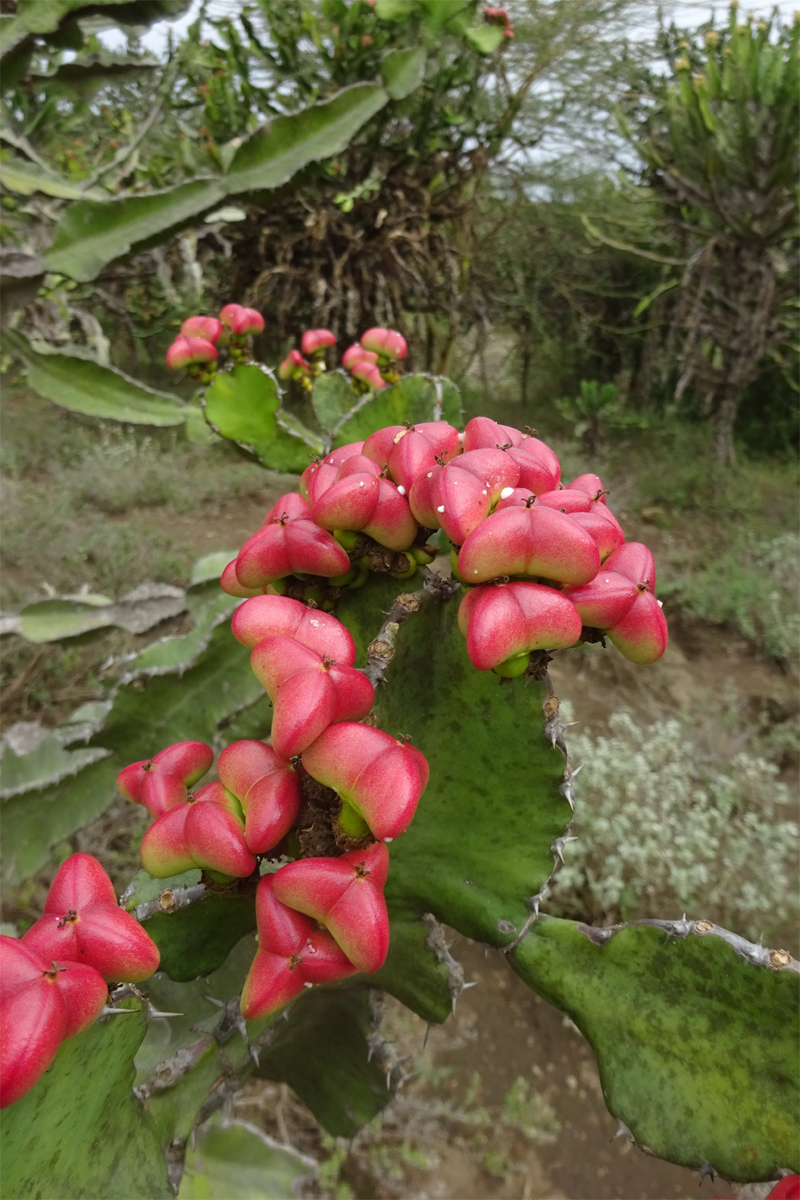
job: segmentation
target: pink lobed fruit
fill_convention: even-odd
[[[381,391],[386,387],[386,383],[383,378],[377,366],[363,360],[358,360],[351,368],[351,373],[354,378],[365,384],[374,391]]]
[[[641,665],[651,664],[661,657],[665,651],[668,640],[667,624],[660,603],[651,591],[640,589],[633,603],[621,620],[606,631],[608,637],[616,647],[628,660]]]
[[[247,589],[240,583],[236,574],[236,562],[234,558],[223,570],[220,580],[220,586],[225,593],[236,598],[250,598],[263,595],[264,589],[260,588]]]
[[[339,823],[357,832],[359,824],[365,824],[377,839],[392,839],[402,834],[411,822],[429,777],[429,768],[425,756],[414,747],[370,726],[342,721],[329,726],[303,753],[303,766],[313,778],[337,791],[344,803]]]
[[[168,349],[166,356],[166,364],[169,369],[179,369],[201,364],[216,362],[218,355],[217,349],[211,342],[201,337],[190,337],[180,334]]]
[[[312,510],[313,520],[324,529],[357,531],[362,532],[387,548],[397,551],[405,550],[412,544],[417,533],[417,523],[412,515],[407,498],[399,492],[396,484],[369,472],[346,474],[348,467],[347,461],[339,470],[336,481],[315,501]],[[371,470],[378,470],[378,466],[368,459]]]
[[[206,774],[213,762],[213,750],[202,742],[186,741],[173,744],[159,752],[151,760],[142,760],[127,767],[117,776],[117,788],[126,799],[142,804],[152,816],[156,817],[186,801],[187,790]]]
[[[334,982],[355,975],[358,971],[331,935],[306,916],[282,903],[274,896],[274,876],[266,875],[260,880],[256,893],[256,912],[259,948],[243,988],[240,1005],[242,1015],[248,1020],[269,1016],[305,990],[315,984]]]
[[[216,346],[224,330],[222,323],[215,318],[203,316],[193,316],[185,319],[181,326],[181,334],[188,338],[197,337],[202,338]]]
[[[464,452],[476,449],[503,448],[519,467],[519,487],[528,489],[537,494],[557,487],[560,477],[560,464],[553,450],[534,435],[522,432],[513,427],[501,425],[488,418],[478,417],[468,422],[464,436]]]
[[[306,498],[299,492],[290,492],[281,496],[266,513],[262,527],[267,525],[276,520],[295,520],[301,518],[309,519],[311,515],[311,508]]]
[[[234,614],[231,625],[233,636],[250,650],[266,638],[278,636],[290,637],[322,654],[328,654],[341,666],[353,666],[356,654],[355,644],[349,631],[334,616],[318,609],[309,609],[297,600],[280,596],[260,596],[241,605]]]
[[[458,558],[458,571],[460,578],[470,585],[482,583],[498,577],[524,575],[549,579],[568,584],[586,583],[595,576],[600,567],[598,547],[590,534],[564,514],[540,504],[538,499],[529,506],[513,506],[496,511],[474,529],[463,543]]]
[[[417,478],[409,493],[411,511],[420,524],[429,528],[441,527],[452,541],[459,547],[474,529],[486,518],[504,489],[517,487],[519,479],[519,467],[505,452],[495,449],[479,449],[462,453],[442,467],[436,466]]]
[[[107,985],[98,972],[89,966],[73,962],[61,964],[48,961],[30,947],[15,938],[0,936],[0,1108],[8,1107],[28,1092],[52,1063],[62,1041],[81,1032],[98,1017],[107,999]]]
[[[376,327],[365,332],[360,339],[360,345],[366,350],[378,354],[380,358],[397,361],[403,361],[407,355],[407,342],[397,331]]]
[[[309,574],[332,578],[343,574],[350,569],[350,561],[346,553],[329,533],[307,518],[286,519],[276,518],[246,541],[236,560],[235,574],[242,587],[253,589],[263,587],[290,574]]]
[[[298,380],[309,374],[309,364],[300,352],[294,348],[282,362],[278,369],[279,378],[283,380],[292,379]]]
[[[586,473],[577,477],[567,485],[568,488],[583,491],[590,496],[593,501],[606,504],[606,493],[601,479],[595,473]]]
[[[140,845],[140,860],[145,871],[155,878],[166,878],[198,867],[191,852],[186,835],[186,820],[192,805],[187,802],[164,813],[156,819],[146,832]]]
[[[252,854],[263,854],[274,848],[288,833],[298,816],[302,800],[300,784],[297,773],[291,764],[281,759],[273,748],[258,740],[248,739],[231,743],[220,755],[217,765],[217,774],[222,785],[238,799],[245,814],[245,840]]]
[[[467,651],[472,664],[479,670],[495,669],[507,660],[536,650],[566,648],[575,644],[581,636],[582,622],[573,604],[555,589],[533,583],[521,582],[497,586],[479,587],[467,593],[460,605],[458,616],[459,626],[467,639]]]
[[[336,341],[335,335],[331,331],[324,329],[306,330],[302,335],[301,344],[302,354],[308,356],[321,353],[324,349],[335,345]]]
[[[605,562],[614,551],[625,542],[624,534],[617,520],[606,506],[600,503],[595,503],[590,512],[569,513],[570,518],[587,531],[593,539],[597,545],[601,563]]]
[[[379,359],[378,354],[365,349],[357,343],[350,346],[344,353],[342,357],[342,366],[350,371],[357,362],[367,362],[377,366]]]
[[[111,881],[99,862],[89,854],[79,852],[69,857],[61,866],[48,893],[43,915],[25,934],[22,941],[46,960],[79,962],[92,967],[107,981],[137,983],[149,978],[158,968],[160,957],[157,946],[132,915],[119,908]]]
[[[271,735],[272,745],[279,756],[288,759],[302,752],[330,725],[337,722],[359,720],[368,714],[374,702],[374,689],[363,673],[349,666],[340,666],[329,658],[291,638],[278,636],[265,639],[256,646],[251,655],[251,666],[255,675],[272,699],[274,707]]]
[[[457,430],[445,422],[424,422],[414,426],[390,426],[371,435],[364,444],[363,455],[372,459],[383,469],[387,469],[392,479],[407,493],[417,478],[436,464],[437,460],[448,461],[461,453],[461,439]]]
[[[256,869],[257,861],[246,842],[244,813],[238,799],[218,781],[207,785],[197,792],[185,818],[185,836],[187,845],[196,865],[204,869],[235,878],[248,877]]]
[[[285,865],[272,878],[272,890],[275,897],[285,905],[319,922],[329,931],[349,960],[358,970],[373,974],[384,964],[389,947],[389,924],[384,892],[389,863],[388,849],[381,841],[366,849],[349,852],[337,858],[307,858]]]
[[[333,451],[319,462],[312,462],[300,476],[300,490],[307,499],[310,505],[331,486],[335,480],[341,466],[350,458],[361,454],[364,442],[357,442],[348,444]]]
[[[654,591],[656,586],[656,570],[653,556],[648,547],[641,543],[633,542],[627,542],[615,551],[604,564],[606,569],[616,571],[630,579],[638,586]]]
[[[254,333],[259,333],[264,330],[265,324],[262,315],[253,309],[236,304],[228,304],[221,309],[220,316],[221,323],[235,336],[241,337]]]
[[[537,498],[537,503],[563,513],[570,514],[591,511],[593,503],[592,498],[585,492],[577,489],[560,488],[538,493]]]
[[[621,621],[633,604],[639,593],[635,584],[622,574],[602,568],[593,580],[583,585],[564,587],[562,594],[574,604],[585,626],[602,630],[607,630]]]

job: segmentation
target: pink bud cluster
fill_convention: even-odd
[[[133,916],[119,908],[112,883],[98,861],[89,854],[78,853],[67,859],[57,873],[47,897],[43,916],[19,939],[0,936],[0,1108],[12,1104],[30,1090],[53,1061],[61,1042],[82,1032],[100,1015],[106,1003],[109,981],[137,983],[147,979],[159,967],[159,950]]]
[[[192,376],[202,382],[209,382],[215,373],[220,349],[225,347],[235,363],[245,358],[245,346],[248,335],[262,332],[265,326],[263,318],[256,310],[236,304],[228,304],[221,309],[219,319],[205,316],[193,316],[186,319],[182,324],[180,333],[167,351],[166,362],[170,369],[187,369]]]
[[[340,854],[333,857],[302,857],[260,878],[256,896],[259,948],[242,996],[242,1012],[247,1019],[268,1015],[310,986],[380,969],[388,952],[389,926],[383,891],[389,864],[387,844],[407,829],[428,780],[428,762],[417,749],[362,721],[372,710],[374,690],[366,675],[355,668],[355,646],[351,635],[334,617],[283,595],[259,595],[246,600],[233,616],[232,632],[251,652],[251,666],[275,708],[270,744],[251,739],[231,743],[217,759],[217,780],[195,792],[190,789],[212,765],[212,750],[201,743],[181,742],[123,770],[117,786],[128,799],[144,805],[155,819],[142,840],[141,861],[147,872],[160,879],[198,866],[219,884],[254,875],[262,858],[274,861],[297,848],[296,828],[304,805],[304,787],[330,788],[341,804],[333,827]]]
[[[379,391],[399,378],[399,365],[407,356],[407,342],[398,332],[380,327],[375,327],[365,332],[358,343],[351,345],[342,356],[342,365],[350,374],[355,388],[358,392]],[[324,356],[326,349],[335,345],[335,336],[328,329],[305,330],[301,338],[301,349],[292,349],[280,365],[278,371],[280,379],[297,381],[303,388],[310,391],[315,377],[325,370]]]

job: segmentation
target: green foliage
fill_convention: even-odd
[[[8,1196],[48,1195],[98,1197],[114,1200],[168,1200],[173,1194],[166,1173],[164,1153],[166,1143],[153,1118],[131,1092],[134,1076],[133,1057],[143,1039],[147,1025],[146,1005],[137,999],[122,999],[117,1014],[97,1023],[78,1037],[63,1043],[51,1068],[39,1085],[0,1115],[0,1142],[3,1158],[3,1189]]]
[[[217,1116],[197,1131],[187,1152],[177,1200],[211,1200],[223,1196],[228,1200],[295,1200],[297,1186],[310,1175],[309,1161],[292,1148],[275,1143],[256,1127],[238,1122],[222,1121]]]
[[[571,399],[565,398],[556,401],[556,407],[561,414],[572,423],[574,437],[580,441],[585,452],[591,456],[595,455],[601,441],[608,437],[612,428],[617,432],[623,429],[642,425],[642,418],[631,412],[626,412],[620,402],[619,389],[613,384],[600,384],[596,381],[580,380],[580,395]]]
[[[448,380],[419,374],[403,376],[397,383],[363,400],[351,415],[337,423],[335,436],[333,440],[334,447],[365,439],[378,429],[390,425],[430,421],[439,418],[458,425],[461,419],[460,397],[458,391]]]
[[[696,1168],[706,1163],[731,1180],[772,1178],[779,1167],[799,1170],[796,1116],[800,1100],[797,1056],[794,1051],[799,978],[794,970],[775,970],[742,957],[729,934],[727,942],[713,926],[707,934],[693,926],[682,932],[639,925],[620,928],[614,935],[550,918],[541,918],[510,959],[519,975],[546,999],[568,1013],[588,1039],[598,1059],[605,1100],[612,1114],[623,1120],[639,1143],[668,1160]]]
[[[223,436],[251,448],[267,466],[284,471],[302,471],[309,463],[309,451],[321,451],[322,445],[309,430],[304,440],[288,432],[280,423],[283,415],[278,409],[279,397],[278,386],[273,376],[256,365],[238,365],[231,373],[219,373],[205,394],[204,403],[206,418]]]

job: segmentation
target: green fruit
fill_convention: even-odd
[[[344,833],[353,838],[362,838],[371,831],[363,817],[349,803],[344,801],[338,819],[339,826]]]
[[[355,531],[347,530],[333,530],[333,537],[348,553],[354,549],[361,537],[361,534]]]
[[[523,675],[529,666],[530,658],[530,653],[528,652],[522,654],[510,657],[494,668],[494,672],[505,678],[515,678]]]
[[[405,570],[395,570],[388,572],[392,577],[398,579],[409,579],[416,573],[417,565],[417,561],[412,555],[406,554],[406,560],[409,565]]]
[[[359,567],[353,566],[345,573],[329,579],[330,586],[343,587],[350,585],[359,578]]]
[[[424,566],[429,565],[436,557],[440,552],[439,547],[435,546],[426,545],[424,546],[412,546],[408,552],[413,556],[417,564]]]

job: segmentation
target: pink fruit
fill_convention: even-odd
[[[389,863],[388,849],[379,841],[367,849],[349,852],[337,858],[307,858],[285,865],[272,878],[272,890],[275,897],[284,904],[320,922],[332,935],[349,960],[358,970],[373,974],[384,964],[389,947],[389,924],[384,892]]]
[[[281,363],[278,369],[278,375],[282,380],[293,379],[298,380],[309,374],[309,364],[303,356],[298,350],[293,349]]]
[[[502,425],[487,417],[477,417],[471,419],[466,426],[464,434],[464,452],[479,449],[496,449],[508,445],[517,445],[522,441],[523,435],[520,431],[513,427]]]
[[[397,551],[405,550],[412,544],[417,532],[417,523],[411,513],[408,501],[389,480],[364,472],[338,478],[314,503],[312,511],[313,520],[324,529],[360,531],[387,548]],[[348,467],[344,464],[342,472]]]
[[[225,593],[236,598],[249,598],[262,595],[264,588],[247,589],[239,582],[236,573],[236,560],[232,560],[223,570],[220,580],[220,586]]]
[[[668,640],[668,629],[660,603],[650,590],[639,590],[635,600],[621,620],[606,631],[609,639],[626,658],[635,663],[644,665],[654,662],[664,654]]]
[[[482,448],[495,448],[503,447],[519,468],[519,487],[526,488],[537,494],[557,487],[560,477],[560,467],[557,457],[550,447],[531,434],[521,432],[513,427],[500,425],[488,418],[473,418],[466,427],[464,438],[464,452]]]
[[[616,572],[602,567],[594,579],[583,585],[565,587],[562,594],[574,604],[585,626],[602,630],[606,630],[615,625],[625,616],[639,594],[636,586],[631,580]]]
[[[291,638],[271,637],[259,643],[251,654],[251,666],[256,677],[273,700],[274,710],[271,734],[272,745],[279,756],[288,759],[302,752],[332,723],[360,719],[368,714],[374,702],[374,689],[363,673],[349,666],[342,666]]]
[[[140,850],[140,859],[145,872],[156,878],[164,878],[181,874],[198,866],[193,857],[186,835],[186,820],[192,805],[187,802],[162,814],[155,821],[146,832],[142,840]]]
[[[256,912],[259,948],[243,988],[240,1005],[243,1016],[248,1020],[269,1016],[305,990],[316,984],[334,982],[354,975],[359,970],[349,960],[332,936],[307,917],[281,903],[274,895],[275,875],[266,875],[260,880],[256,894]]]
[[[377,392],[383,390],[386,384],[377,366],[361,359],[352,364],[351,373],[354,378],[367,385],[367,387]]]
[[[530,507],[516,506],[498,510],[477,526],[462,545],[458,558],[458,574],[468,584],[482,583],[498,577],[524,575],[575,584],[587,582],[595,576],[600,567],[599,553],[596,544],[589,534],[567,516],[540,504],[538,499]]]
[[[215,318],[202,316],[193,316],[185,319],[181,326],[181,334],[188,338],[197,337],[202,338],[214,345],[217,344],[224,330],[222,323]]]
[[[589,495],[583,491],[576,489],[561,488],[539,493],[537,497],[538,504],[566,514],[570,514],[582,512],[590,512],[593,502]]]
[[[200,337],[187,337],[180,333],[168,350],[166,356],[166,363],[169,369],[179,369],[195,365],[216,362],[218,355],[216,348],[210,341]]]
[[[309,574],[332,578],[343,574],[350,569],[350,561],[346,553],[330,534],[309,519],[299,518],[292,520],[276,518],[246,541],[236,560],[235,573],[240,584],[246,588],[259,588],[291,574]]]
[[[539,649],[559,649],[574,645],[581,636],[582,622],[573,604],[555,589],[533,583],[521,582],[497,586],[479,587],[469,592],[461,602],[458,617],[459,625],[467,640],[467,651],[472,664],[479,670],[495,669],[508,659]]]
[[[590,473],[586,473],[575,478],[572,482],[566,486],[570,489],[584,491],[593,501],[606,504],[606,494],[602,481],[596,474]]]
[[[160,957],[156,945],[132,915],[119,908],[111,881],[98,861],[88,854],[78,853],[69,857],[60,868],[49,891],[42,916],[24,935],[23,942],[47,960],[79,962],[94,968],[107,981],[137,983],[149,978],[158,968]]]
[[[213,750],[203,742],[185,741],[170,746],[159,752],[151,760],[142,760],[125,768],[117,777],[117,787],[125,798],[143,805],[152,816],[156,817],[186,801],[187,789],[193,786],[211,767],[213,760]]]
[[[360,339],[360,343],[363,349],[378,354],[382,359],[401,361],[405,359],[407,354],[407,342],[397,331],[376,327],[365,332]]]
[[[386,733],[371,726],[344,722],[331,725],[303,753],[303,766],[313,778],[337,791],[344,802],[340,822],[348,832],[363,832],[364,824],[377,839],[394,838],[402,834],[411,822],[420,798],[428,782],[429,770],[425,756],[413,746],[396,740]]]
[[[290,637],[321,654],[327,654],[341,666],[353,666],[356,655],[355,643],[349,631],[333,616],[319,609],[309,609],[297,600],[280,596],[259,596],[241,605],[234,614],[231,624],[233,636],[250,650],[266,638],[278,636]]]
[[[342,365],[346,370],[351,370],[354,365],[359,362],[367,362],[376,365],[378,362],[378,354],[365,349],[357,343],[348,348],[342,356]]]
[[[623,544],[625,540],[624,535],[618,522],[609,509],[602,504],[596,503],[589,512],[579,512],[569,514],[571,519],[588,532],[597,545],[601,563],[605,562],[613,551]]]
[[[416,478],[435,465],[438,460],[447,461],[461,453],[461,440],[457,430],[445,422],[426,422],[413,426],[391,426],[377,432],[365,441],[363,454],[372,459],[382,468],[387,469],[392,479],[408,493]]]
[[[336,341],[335,335],[331,331],[323,329],[317,329],[315,330],[308,330],[303,333],[301,341],[301,345],[302,353],[309,356],[315,354],[321,353],[324,349],[335,345]]]
[[[302,800],[300,784],[297,774],[291,764],[281,759],[273,748],[260,741],[248,739],[232,743],[220,755],[217,765],[217,774],[222,785],[238,799],[245,813],[245,840],[250,851],[255,854],[263,854],[274,848],[287,834],[298,817]]]
[[[221,323],[233,334],[238,337],[243,337],[248,334],[263,332],[265,325],[263,317],[256,310],[236,304],[228,304],[221,309],[220,316]]]
[[[300,518],[310,519],[311,513],[311,508],[307,500],[298,492],[290,492],[281,496],[267,512],[262,525],[265,526],[276,520],[294,520]]]
[[[630,579],[636,584],[654,591],[656,586],[656,571],[654,559],[650,550],[643,544],[635,542],[627,542],[612,553],[604,565],[606,569],[616,571]]]
[[[441,527],[452,541],[460,546],[474,529],[486,518],[505,488],[516,488],[519,478],[519,467],[503,450],[480,449],[466,452],[453,459],[443,467],[436,466],[416,479],[408,496],[412,512],[421,525],[431,528]]]
[[[185,838],[195,864],[203,869],[237,878],[247,877],[255,871],[257,864],[255,856],[248,847],[245,835],[245,821],[241,806],[235,796],[217,781],[199,790],[189,808],[185,822]]]
[[[61,1041],[82,1031],[98,1017],[107,999],[107,985],[96,970],[78,963],[59,964],[47,961],[35,951],[13,937],[1,936],[0,941],[0,1107],[8,1107],[30,1090],[54,1060]]]
[[[308,499],[310,506],[335,480],[339,469],[349,458],[361,454],[364,442],[356,442],[345,445],[329,454],[319,462],[312,462],[300,477],[300,492]]]

